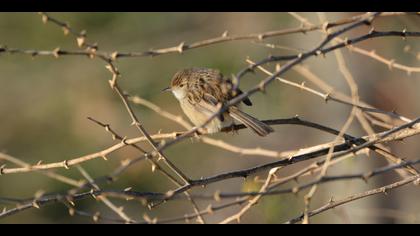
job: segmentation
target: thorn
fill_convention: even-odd
[[[68,211],[70,216],[74,216],[75,214],[75,209],[73,208],[69,208],[69,210]]]
[[[276,72],[280,71],[281,67],[280,63],[277,63],[275,67]]]
[[[4,170],[6,166],[6,164],[2,164],[4,165],[0,166],[0,175],[3,175],[4,174]]]
[[[100,217],[100,213],[98,212],[96,212],[93,217],[93,220],[96,224],[98,222]]]
[[[185,214],[184,217],[185,223],[189,224],[190,222],[190,221],[187,214]]]
[[[322,30],[326,33],[328,33],[329,23],[330,22],[326,22],[322,24]]]
[[[156,170],[157,166],[154,164],[152,164],[152,172],[154,173]]]
[[[76,38],[77,43],[78,47],[81,47],[79,48],[83,47],[83,46],[85,43],[86,38],[84,36],[80,36]]]
[[[69,169],[68,162],[68,160],[65,160],[61,163],[63,163],[63,167],[66,169]]]
[[[153,207],[153,204],[148,204],[147,207],[149,211],[151,211]]]
[[[114,89],[116,84],[116,80],[112,79],[113,80],[108,80],[109,83],[111,88]],[[131,125],[133,125],[132,123]]]
[[[165,195],[166,198],[170,198],[176,193],[172,190],[170,190],[166,192]]]
[[[222,37],[224,38],[228,37],[228,30],[227,30],[223,32]]]
[[[106,155],[101,155],[102,159],[106,161],[108,161],[108,157],[107,159]]]
[[[270,168],[269,175],[275,175],[275,174],[278,170],[278,168],[272,168],[271,170]]]
[[[121,163],[122,166],[127,166],[130,162],[130,160],[128,159],[124,159],[126,160],[122,160]]]
[[[294,154],[290,154],[287,159],[288,159],[288,161],[292,160],[294,158]]]
[[[90,54],[88,55],[90,59],[94,59],[96,55],[94,54],[96,53],[90,52],[92,53],[88,53]]]
[[[351,43],[350,42],[348,38],[346,37],[344,40],[344,45],[347,46]]]
[[[132,187],[128,187],[124,189],[124,192],[127,192],[132,190]]]
[[[261,41],[264,39],[265,35],[263,34],[259,34],[258,36],[258,40]]]
[[[232,82],[234,85],[235,86],[237,86],[239,82],[239,81],[238,77],[234,74],[231,74]],[[232,91],[234,96],[238,95],[237,94],[237,93],[236,89],[233,89]]]
[[[366,183],[368,183],[368,180],[372,175],[374,173],[370,172],[368,173],[367,173],[363,175],[362,176],[363,181]]]
[[[220,190],[217,190],[214,194],[214,199],[216,202],[220,202],[221,200],[220,194]]]
[[[293,187],[292,189],[292,193],[296,195],[297,195],[297,194],[299,191],[299,187]]]
[[[395,59],[391,59],[388,65],[389,70],[392,71],[393,67],[394,67]]]
[[[143,215],[143,219],[148,223],[151,224],[155,224],[157,222],[157,218],[151,219],[146,213]]]
[[[212,205],[211,204],[207,206],[209,207],[206,208],[206,210],[209,214],[213,214],[214,213]]]
[[[265,87],[266,84],[263,82],[259,83],[259,87],[258,85],[260,91],[263,93],[265,93],[266,92]]]
[[[167,141],[165,140],[161,140],[160,142],[160,146],[162,146],[166,145]]]
[[[117,59],[119,55],[120,54],[116,51],[111,54],[111,58],[113,61],[117,60]]]
[[[301,89],[306,88],[305,87],[306,80],[305,82],[304,80],[301,84],[301,88],[302,87]]]
[[[48,22],[49,18],[48,16],[42,13],[39,13],[43,15],[41,16],[42,18],[42,22],[45,24]]]
[[[310,202],[312,198],[312,196],[306,195],[305,195],[304,199],[305,205],[309,205]]]
[[[403,38],[401,39],[406,40],[406,34],[407,30],[405,27],[402,32],[403,36]]]
[[[53,52],[53,56],[56,58],[58,58],[60,53],[60,48],[58,47],[54,49]]]
[[[114,73],[114,70],[112,66],[110,65],[112,64],[109,64],[105,65],[106,70],[107,69],[112,73]]]
[[[32,206],[35,208],[40,209],[40,207],[36,200],[35,199],[32,203]]]
[[[98,196],[95,195],[95,190],[93,189],[90,190],[90,195],[96,200],[98,200]]]
[[[407,70],[407,75],[410,76],[411,76],[412,72],[411,68],[410,70]]]
[[[130,201],[135,199],[136,198],[130,196],[125,198],[126,201]],[[143,205],[144,205],[144,204],[143,203]]]
[[[90,52],[95,53],[98,49],[98,44],[96,41],[95,43],[91,45],[86,45],[89,47],[87,48]]]
[[[302,21],[299,27],[302,33],[305,34],[306,34],[305,26],[306,26]]]
[[[73,206],[75,206],[74,200],[73,202],[71,199],[67,199],[67,201]]]
[[[72,203],[73,198],[74,197],[69,195],[74,195],[76,193],[77,189],[72,189],[74,190],[70,190],[68,193],[70,194],[64,197],[67,202],[69,202],[73,207],[74,205],[73,201]]]
[[[324,98],[325,102],[327,103],[331,97],[331,93],[327,93]]]
[[[70,32],[68,27],[67,26],[63,26],[62,29],[65,36],[67,36],[69,33]]]
[[[331,204],[335,202],[334,197],[332,195],[329,201],[329,204]]]
[[[125,141],[127,140],[127,136],[124,136],[121,141],[121,143],[125,145],[130,145]]]
[[[43,161],[41,160],[39,160],[36,165],[37,166],[41,165]]]
[[[180,53],[183,53],[184,48],[185,44],[185,42],[181,42],[177,47],[177,51]]]

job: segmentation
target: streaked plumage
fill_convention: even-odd
[[[232,90],[232,82],[228,79],[224,78],[220,71],[206,68],[189,68],[177,72],[172,79],[170,89],[174,95],[179,101],[184,112],[196,126],[202,125],[212,114],[216,112],[218,103],[225,103],[234,97]],[[238,106],[231,106],[229,110],[222,115],[217,118],[219,119],[214,119],[205,127],[209,133],[219,132],[222,128],[232,126],[235,120],[240,122],[261,136],[265,136],[274,131],[271,127],[263,123],[257,119],[241,111]],[[243,103],[249,106],[253,105],[247,97]],[[240,90],[238,94],[242,93]]]

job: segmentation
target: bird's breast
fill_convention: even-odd
[[[213,113],[215,111],[203,111],[203,108],[199,109],[197,104],[192,104],[186,99],[182,99],[184,100],[180,100],[180,103],[181,107],[186,115],[196,127],[200,126],[206,122],[210,117]],[[226,112],[224,115],[224,122],[220,121],[220,119],[216,118],[214,119],[208,124],[206,126],[208,132],[211,133],[219,132],[223,127],[227,127],[232,125],[233,124],[233,120]]]

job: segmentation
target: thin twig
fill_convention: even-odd
[[[319,208],[308,213],[309,217],[311,217],[319,214],[325,211],[336,207],[350,202],[364,198],[370,196],[378,194],[387,194],[390,190],[401,187],[408,184],[419,180],[419,175],[415,175],[417,176],[412,176],[405,179],[389,185],[374,189],[361,193],[355,194],[338,201],[334,200],[331,201],[325,205]],[[298,222],[302,220],[303,216],[299,216],[286,222],[286,223],[291,224],[297,223]]]

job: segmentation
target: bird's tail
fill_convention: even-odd
[[[229,113],[231,117],[240,122],[260,136],[266,136],[270,133],[275,131],[271,128],[271,127],[255,118],[240,110],[236,107],[233,106],[229,108]]]

